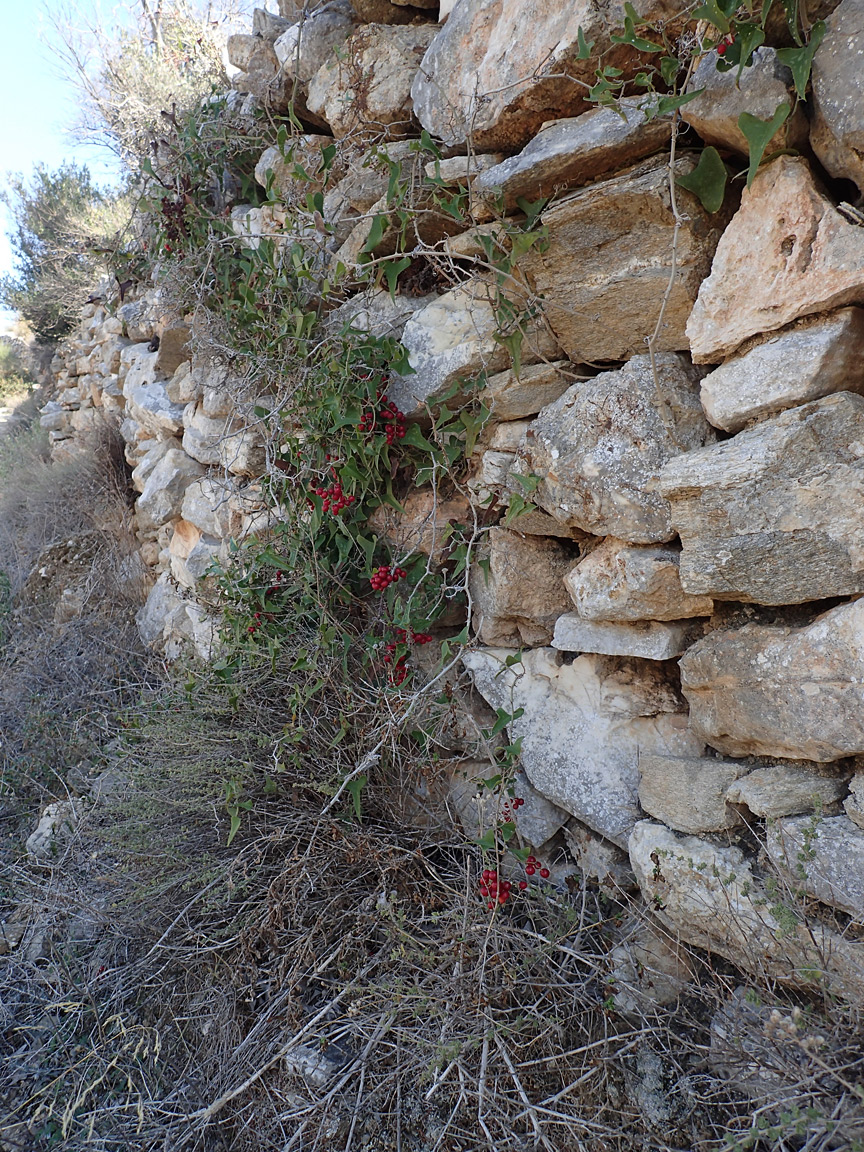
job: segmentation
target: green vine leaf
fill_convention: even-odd
[[[813,57],[823,38],[826,30],[825,21],[818,21],[812,26],[809,44],[803,47],[779,49],[776,57],[792,71],[796,94],[800,100],[805,97],[807,85],[809,80],[812,66]]]
[[[723,11],[716,0],[708,0],[692,12],[692,20],[706,20],[725,34],[729,33],[731,25],[729,15]]]
[[[738,117],[738,126],[748,142],[750,159],[747,178],[747,187],[750,187],[763,157],[768,144],[789,115],[791,109],[789,104],[784,103],[778,106],[770,120],[762,120],[745,111]]]
[[[728,176],[726,168],[718,152],[712,145],[704,149],[696,166],[691,172],[677,177],[677,184],[697,196],[704,208],[711,213],[717,212],[723,204]]]

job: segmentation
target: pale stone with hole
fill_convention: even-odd
[[[750,189],[743,192],[741,206],[719,241],[709,276],[703,282],[686,328],[694,360],[698,363],[718,363],[756,334],[777,331],[801,317],[864,301],[864,228],[857,217],[848,218],[839,211],[816,183],[804,158],[782,156],[765,165],[757,174]]]
[[[829,810],[846,795],[849,782],[849,771],[835,773],[819,772],[816,765],[786,763],[758,767],[734,783],[727,792],[727,799],[732,803],[745,805],[754,815],[767,819]]]
[[[748,624],[741,628],[713,631],[687,651],[679,662],[682,690],[689,704],[691,726],[709,745],[731,756],[755,755],[828,762],[864,753],[864,679],[860,655],[864,649],[864,598],[828,610],[803,627]]]
[[[543,299],[544,312],[568,358],[581,363],[624,359],[645,351],[647,338],[652,338],[662,317],[654,346],[656,351],[684,350],[690,347],[685,329],[702,281],[710,271],[712,258],[726,220],[724,212],[709,214],[695,197],[679,187],[676,194],[683,223],[677,233],[675,276],[671,277],[676,222],[670,198],[668,162],[660,156],[581,189],[543,211],[540,221],[547,232],[547,242],[526,252],[518,265]],[[676,157],[675,172],[680,176],[693,170],[697,156],[683,151]]]
[[[638,546],[608,537],[566,575],[565,584],[580,617],[584,619],[626,622],[651,620],[666,621],[708,616],[713,613],[713,600],[709,597],[691,595],[682,589],[679,573],[680,552],[672,546]]]
[[[729,786],[748,770],[747,765],[737,762],[706,757],[681,758],[646,754],[640,757],[639,765],[640,771],[639,800],[645,812],[678,831],[694,834],[717,831],[734,827],[742,822],[742,817],[727,801]]]
[[[685,90],[689,93],[701,90],[700,94],[681,107],[681,118],[697,131],[706,144],[733,150],[744,156],[749,155],[749,144],[738,123],[741,114],[746,113],[764,121],[770,121],[779,107],[786,107],[790,112],[766,146],[766,155],[781,148],[800,148],[808,138],[808,122],[802,106],[796,100],[791,70],[779,61],[775,48],[763,45],[753,52],[750,64],[739,71],[736,65],[723,72],[717,70],[718,56],[715,49],[701,56]]]
[[[680,656],[703,632],[701,624],[690,621],[665,622],[649,620],[622,622],[584,619],[577,613],[567,612],[556,618],[552,646],[564,652],[583,652],[632,657],[650,660],[669,660]]]
[[[769,859],[796,889],[800,888],[817,899],[850,914],[857,923],[864,923],[864,831],[845,816],[826,818],[817,815],[792,817],[769,822],[766,829],[766,848]]]
[[[502,708],[511,714],[525,710],[506,727],[511,741],[522,739],[522,765],[533,786],[551,801],[621,847],[638,817],[639,756],[649,752],[698,757],[704,749],[703,741],[690,731],[676,690],[665,666],[618,658],[588,655],[566,663],[555,649],[539,648],[520,653],[506,649],[483,649],[466,652],[462,659],[481,695],[495,708]]]
[[[670,504],[670,520],[681,539],[680,580],[686,592],[722,599],[773,605],[792,604],[864,591],[864,397],[843,391],[775,416],[741,432],[731,440],[669,460],[660,471],[658,488]]]
[[[839,391],[864,392],[864,308],[850,307],[831,313],[808,318],[737,353],[701,381],[701,400],[707,417],[714,426],[735,434],[749,423]]]
[[[657,384],[647,355],[634,356],[623,368],[576,383],[555,402],[545,407],[530,426],[527,444],[516,470],[542,478],[531,497],[535,504],[562,523],[599,536],[611,535],[634,544],[670,541],[675,534],[670,505],[659,489],[659,476],[662,466],[677,455],[699,448],[714,437],[698,401],[698,372],[680,355],[667,353],[656,356]]]
[[[645,820],[637,823],[629,838],[630,859],[644,897],[661,923],[687,943],[724,956],[742,970],[794,986],[818,990],[822,985],[844,998],[864,1004],[864,945],[850,940],[810,919],[806,923],[793,913],[783,918],[777,899],[767,892],[740,849],[718,845],[694,836],[680,835],[660,824]]]
[[[812,73],[812,120],[810,141],[814,151],[826,170],[834,177],[852,180],[864,193],[864,71],[861,46],[864,41],[864,3],[860,0],[844,0],[827,19],[827,31],[813,58]]]

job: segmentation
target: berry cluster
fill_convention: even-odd
[[[371,410],[365,413],[356,427],[362,433],[372,434],[378,429],[379,423],[384,427],[385,438],[388,446],[393,444],[394,440],[403,438],[406,433],[404,414],[391,401],[387,400],[383,389],[377,392],[378,410]]]
[[[351,494],[346,495],[343,491],[341,484],[337,481],[328,487],[317,487],[311,490],[322,499],[322,506],[325,513],[329,512],[335,516],[339,515],[344,508],[355,502],[355,497]]]
[[[538,861],[534,855],[528,855],[526,862],[525,871],[527,876],[532,876],[539,872],[541,879],[548,879],[550,875],[549,869],[545,867],[538,868]]]
[[[511,801],[506,801],[502,808],[502,815],[506,822],[513,819],[517,811],[525,802],[523,798],[516,797]]]
[[[269,595],[273,595],[282,591],[282,587],[281,587],[283,575],[281,571],[277,571],[274,578],[274,583],[268,587],[266,594]]]
[[[498,905],[504,905],[511,896],[512,885],[510,881],[500,879],[496,870],[486,869],[482,872],[479,884],[479,892],[482,897],[487,900],[487,908],[491,911]],[[527,882],[521,880],[518,886],[522,891],[528,887]]]
[[[727,36],[717,44],[716,49],[718,56],[724,56],[728,49],[734,42],[734,36]]]
[[[375,570],[370,578],[371,587],[373,591],[384,591],[391,583],[395,583],[407,576],[407,572],[404,568],[382,565]]]
[[[389,671],[388,676],[390,683],[398,686],[403,683],[408,673],[406,664],[407,658],[407,653],[402,654],[394,659],[396,653],[399,646],[411,643],[418,645],[423,645],[431,642],[433,638],[430,634],[417,632],[400,628],[395,628],[396,641],[384,645],[384,665],[392,665]]]
[[[164,247],[166,251],[170,253],[173,245],[180,245],[188,236],[188,229],[185,217],[187,205],[185,196],[181,195],[175,200],[167,196],[162,198],[160,209],[167,242]]]

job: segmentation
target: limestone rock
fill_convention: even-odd
[[[143,442],[151,445],[133,469],[131,477],[132,485],[137,492],[142,493],[149,477],[153,470],[162,458],[168,451],[181,449],[181,442],[173,436],[163,440]]]
[[[544,512],[536,510],[520,512],[508,526],[522,535],[530,535],[556,537],[560,539],[567,539],[581,542],[590,539],[589,535],[576,528],[563,525]]]
[[[666,622],[647,620],[622,623],[613,621],[585,620],[578,613],[568,612],[559,616],[555,622],[552,646],[560,651],[596,653],[617,656],[624,656],[652,660],[665,660],[677,658],[703,633],[701,622],[686,621]]]
[[[644,820],[636,825],[629,839],[630,858],[645,900],[655,909],[658,920],[690,944],[719,953],[743,970],[803,988],[821,981],[836,994],[851,1001],[864,1002],[864,945],[852,942],[814,922],[803,923],[793,917],[778,919],[777,902],[768,895],[739,848],[720,846],[695,837],[679,835],[660,824]]]
[[[864,829],[864,771],[859,770],[853,777],[849,785],[849,795],[844,802],[844,807],[847,817],[860,828]]]
[[[298,192],[301,198],[308,192],[318,192],[323,185],[318,173],[322,163],[322,150],[332,143],[332,137],[312,134],[289,138],[283,149],[278,146],[268,147],[262,154],[255,167],[255,181],[266,189],[270,188],[274,196],[286,203],[296,200]],[[298,180],[294,174],[296,167],[302,167],[310,178]]]
[[[768,819],[801,814],[829,809],[846,794],[849,778],[848,772],[830,774],[816,771],[814,765],[790,762],[759,767],[736,781],[727,791],[727,799],[732,803],[745,805],[754,815]]]
[[[259,430],[253,427],[237,427],[236,422],[229,419],[213,419],[206,417],[199,405],[185,421],[182,443],[184,451],[195,460],[208,465],[219,465],[235,475],[259,476],[263,470],[265,459],[263,443]]]
[[[572,549],[552,538],[526,537],[502,527],[494,527],[489,530],[483,560],[471,568],[470,587],[474,612],[474,627],[482,643],[495,643],[498,636],[512,634],[528,643],[549,643],[556,617],[570,605],[563,583],[563,576],[573,564]],[[509,625],[502,630],[503,620]]]
[[[510,474],[516,462],[515,453],[485,450],[480,454],[479,461],[475,455],[475,471],[466,485],[471,493],[471,501],[474,506],[485,509],[495,508],[509,503],[508,486],[510,482]],[[570,535],[569,529],[559,534],[563,537]]]
[[[825,315],[808,318],[734,355],[702,380],[701,399],[707,417],[713,425],[732,433],[740,431],[746,424],[839,391],[864,392],[864,308],[850,307]]]
[[[487,153],[477,154],[473,153],[467,156],[458,155],[442,159],[437,159],[426,164],[424,169],[426,177],[450,186],[457,185],[474,187],[479,176],[498,165],[505,159],[504,153]]]
[[[119,306],[117,310],[117,317],[121,322],[126,335],[133,342],[150,341],[155,334],[155,319],[151,312],[149,300],[145,297],[139,300],[131,301]]]
[[[50,861],[54,856],[58,855],[60,843],[69,840],[74,833],[80,817],[80,803],[73,800],[53,802],[46,806],[41,815],[37,827],[26,840],[25,849],[28,855],[37,859]]]
[[[411,135],[414,127],[411,85],[423,55],[437,29],[431,24],[409,25],[394,27],[384,24],[369,24],[358,29],[344,45],[338,56],[325,63],[310,81],[306,107],[328,122],[337,140],[358,130],[392,139]]]
[[[273,43],[262,38],[248,35],[236,34],[228,37],[228,50],[229,60],[242,70],[232,77],[232,85],[235,90],[255,97],[274,112],[286,111],[291,104],[292,90],[291,78],[282,71]]]
[[[205,535],[195,526],[181,518],[174,525],[174,532],[169,546],[171,574],[180,586],[191,590],[195,589],[197,584],[211,574],[214,563],[225,559],[227,553],[219,539]]]
[[[532,784],[523,770],[518,769],[514,779],[514,794],[524,802],[515,812],[515,821],[519,835],[534,847],[538,848],[553,838],[570,819],[570,815],[544,797]]]
[[[695,834],[724,830],[741,823],[742,817],[727,801],[727,791],[733,783],[748,770],[745,764],[703,757],[681,758],[643,754],[639,763],[640,773],[639,800],[646,812],[677,831]]]
[[[191,355],[189,343],[191,333],[190,326],[183,324],[176,324],[170,327],[164,327],[161,334],[155,365],[156,374],[162,377],[171,377],[179,366],[190,359]]]
[[[543,0],[527,5],[518,0],[460,0],[455,6],[445,5],[447,21],[430,46],[411,90],[417,115],[424,127],[449,147],[463,144],[470,134],[477,150],[521,148],[552,116],[575,115],[586,106],[580,86],[570,76],[594,83],[595,54],[603,54],[604,64],[635,69],[636,55],[628,46],[612,46],[608,35],[624,21],[623,5],[610,8],[592,0],[577,0],[565,6],[554,0]],[[641,0],[634,7],[647,21],[663,21],[678,15],[678,8],[661,0]],[[591,60],[577,61],[579,28],[595,46]]]
[[[190,361],[183,361],[175,371],[165,387],[167,397],[170,401],[184,406],[194,400],[200,399],[201,392],[199,384],[192,376]]]
[[[136,503],[136,512],[139,526],[145,529],[156,528],[179,515],[184,493],[190,483],[202,475],[204,470],[199,463],[192,459],[182,450],[171,449],[162,455],[148,476],[141,495]]]
[[[796,101],[791,70],[780,62],[773,47],[763,46],[754,51],[750,65],[744,68],[739,77],[736,66],[725,72],[717,71],[717,50],[706,52],[701,58],[687,86],[688,93],[702,88],[702,93],[681,107],[681,116],[708,144],[733,150],[745,156],[749,155],[749,143],[738,126],[738,117],[744,112],[766,121],[770,120],[780,105],[788,106],[791,113],[769,142],[765,152],[770,153],[779,148],[798,148],[807,140],[808,124],[803,109]]]
[[[531,426],[521,472],[542,477],[531,499],[558,521],[597,535],[613,535],[621,540],[642,543],[666,542],[674,536],[669,504],[658,488],[661,466],[680,453],[695,449],[714,438],[697,400],[698,374],[680,355],[660,354],[656,359],[662,401],[658,396],[648,355],[634,356],[623,368],[576,383],[556,401],[544,408]]]
[[[779,414],[721,444],[672,459],[661,469],[659,489],[671,505],[671,522],[684,544],[679,567],[682,585],[688,592],[745,602],[791,604],[864,591],[864,397],[843,392]]]
[[[860,0],[844,0],[828,18],[826,35],[814,55],[812,70],[812,92],[813,114],[810,138],[813,149],[828,172],[833,176],[852,180],[864,192],[864,73],[862,69],[861,46],[864,35],[864,3]]]
[[[849,913],[857,923],[864,923],[864,832],[845,816],[830,818],[800,816],[769,822],[766,832],[766,848],[770,860],[795,888],[801,888],[817,899]]]
[[[563,830],[565,841],[583,877],[589,880],[596,880],[600,889],[617,899],[636,888],[636,884],[627,853],[617,845],[597,834],[575,818],[570,818]]]
[[[493,305],[493,289],[478,279],[460,286],[442,295],[408,320],[402,338],[414,375],[393,374],[387,396],[408,417],[425,415],[427,405],[434,405],[457,378],[469,380],[484,371],[497,372],[506,368],[509,356],[505,348],[494,339],[497,328]],[[557,347],[543,329],[534,328],[526,337],[523,346],[523,362],[527,364],[556,357]]]
[[[170,436],[182,429],[183,406],[172,403],[167,394],[165,381],[155,379],[157,352],[141,351],[133,354],[134,345],[122,354],[128,366],[123,385],[123,394],[126,400],[126,414],[154,436]]]
[[[252,30],[254,35],[273,42],[290,26],[290,21],[283,16],[270,13],[266,9],[256,8],[253,12]]]
[[[481,695],[495,708],[503,708],[513,715],[520,707],[525,711],[507,726],[511,741],[522,738],[522,765],[531,783],[547,798],[620,847],[639,816],[637,793],[639,780],[638,758],[648,752],[685,756],[701,754],[704,744],[690,732],[666,669],[638,661],[599,656],[582,656],[567,665],[553,649],[539,648],[519,654],[505,649],[484,649],[466,652],[462,659]]]
[[[327,317],[327,329],[335,334],[350,330],[366,332],[375,337],[390,336],[397,340],[401,337],[406,324],[414,315],[435,302],[439,298],[434,294],[418,297],[405,296],[398,294],[393,298],[388,291],[375,291],[367,293],[359,293],[342,304]]]
[[[424,0],[416,6],[403,5],[400,0],[355,0],[351,0],[352,8],[358,20],[365,23],[380,24],[407,24],[419,17],[428,19],[430,14],[428,10],[437,6],[437,1],[433,4],[428,0]]]
[[[670,142],[671,117],[656,117],[649,119],[641,108],[645,97],[624,97],[616,107],[596,107],[575,117],[554,120],[546,124],[520,153],[481,173],[474,182],[475,189],[495,200],[498,192],[502,193],[505,210],[515,210],[518,199],[536,200],[570,188],[578,187],[663,149]]]
[[[572,385],[575,374],[569,361],[560,361],[548,364],[544,363],[523,367],[517,377],[511,368],[489,377],[480,398],[488,406],[493,417],[502,420],[512,420],[534,415],[558,398]]]
[[[669,172],[665,158],[650,159],[611,178],[584,188],[543,212],[541,220],[548,231],[548,243],[543,251],[530,250],[518,264],[540,293],[548,321],[570,359],[581,362],[625,359],[645,348],[645,339],[653,334],[670,281],[674,220],[669,197]],[[686,220],[678,235],[676,274],[655,348],[659,350],[687,350],[685,328],[701,283],[706,276],[725,221],[724,213],[708,214],[695,197],[679,188],[676,197]],[[681,152],[675,162],[678,175],[691,171],[697,161],[692,153]]]
[[[181,510],[183,520],[193,525],[203,534],[220,540],[241,536],[244,517],[238,506],[236,484],[213,476],[205,476],[189,485],[184,494]]]
[[[428,488],[409,492],[401,501],[404,512],[398,512],[390,506],[382,503],[370,516],[369,525],[373,532],[383,537],[398,554],[405,556],[417,552],[432,556],[439,562],[450,538],[452,525],[471,523],[471,511],[467,500],[459,495],[443,498]]]
[[[151,589],[146,602],[136,615],[136,621],[141,638],[145,645],[152,648],[160,646],[166,633],[170,633],[173,621],[177,615],[185,611],[183,598],[172,585],[168,572],[166,572],[161,574]]]
[[[613,984],[614,1003],[617,1011],[642,1017],[646,1011],[675,1003],[686,990],[688,983],[695,978],[694,967],[685,950],[673,937],[648,923],[637,921],[630,928],[624,941],[613,948],[610,953],[611,970],[608,978]]]
[[[713,747],[731,756],[762,755],[827,762],[864,753],[864,680],[861,673],[861,654],[864,643],[864,599],[830,609],[807,626],[796,628],[751,624],[735,630],[715,631],[696,643],[680,660],[682,690],[690,705],[692,728]]]
[[[273,47],[284,74],[301,82],[309,82],[321,68],[331,60],[336,50],[340,48],[351,33],[355,25],[355,18],[348,0],[330,0],[315,9],[280,35]]]
[[[473,839],[480,837],[504,820],[503,804],[510,802],[508,795],[501,790],[487,788],[482,781],[498,774],[495,765],[488,761],[462,761],[453,771],[450,780],[450,798],[466,834]],[[513,795],[525,801],[515,813],[515,821],[520,836],[534,847],[539,847],[553,837],[568,821],[569,815],[541,795],[531,784],[524,772],[518,771],[513,782]]]
[[[710,275],[703,283],[686,328],[694,361],[713,364],[733,353],[745,341],[759,333],[778,331],[800,317],[864,301],[864,228],[844,217],[818,188],[804,159],[782,155],[764,167],[756,176],[750,189],[743,192],[741,206],[718,243]]]
[[[625,622],[650,620],[657,621],[682,620],[693,617],[710,616],[713,612],[713,601],[710,597],[689,595],[681,586],[679,571],[680,553],[671,546],[637,546],[609,537],[566,575],[565,584],[580,617],[586,620],[600,620]]]

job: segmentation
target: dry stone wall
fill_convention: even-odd
[[[462,661],[477,697],[513,715],[506,734],[521,745],[519,832],[562,875],[562,852],[602,885],[638,890],[663,925],[747,970],[801,986],[819,979],[844,996],[864,1000],[864,436],[864,69],[864,0],[826,6],[827,32],[814,57],[812,96],[796,105],[791,73],[765,45],[736,85],[710,52],[698,59],[690,83],[705,91],[685,108],[674,172],[691,173],[703,142],[731,157],[748,151],[737,120],[743,110],[767,119],[784,100],[792,111],[770,147],[798,150],[765,162],[750,186],[713,215],[688,191],[669,196],[671,116],[648,120],[630,97],[619,112],[585,105],[577,30],[607,48],[618,16],[590,0],[459,0],[441,5],[332,0],[299,17],[287,2],[280,17],[257,13],[253,31],[230,42],[237,92],[280,112],[293,96],[311,154],[333,140],[351,142],[353,162],[325,200],[326,258],[355,264],[387,186],[357,143],[382,140],[397,163],[423,128],[445,144],[439,175],[471,190],[474,230],[427,215],[423,241],[458,255],[471,254],[496,197],[513,214],[520,198],[552,197],[541,216],[550,242],[522,263],[526,287],[542,301],[516,371],[499,344],[484,278],[390,295],[366,291],[342,306],[338,319],[401,337],[415,373],[392,379],[389,394],[409,419],[422,419],[457,379],[485,374],[492,422],[477,442],[467,494],[487,523],[497,521],[530,479],[535,510],[486,532],[471,580],[473,640]],[[206,590],[209,562],[267,521],[260,488],[266,442],[250,413],[255,381],[239,381],[191,319],[163,315],[157,286],[133,302],[90,304],[77,334],[54,360],[56,394],[41,416],[58,454],[81,449],[83,432],[104,417],[119,423],[137,492],[138,535],[154,583],[139,623],[148,643],[210,655],[215,633]],[[382,508],[373,528],[401,549],[436,556],[435,526],[471,512],[463,496],[441,509],[421,490],[398,512]],[[290,213],[277,207],[234,210],[236,229],[252,237],[290,232]],[[270,148],[258,168],[290,203],[293,176]],[[455,738],[456,779],[478,775],[469,742]],[[784,916],[782,893],[809,897],[811,924]],[[677,9],[652,0],[639,13],[676,25]],[[455,805],[477,827],[470,796]],[[633,52],[624,44],[614,59],[627,70]]]

